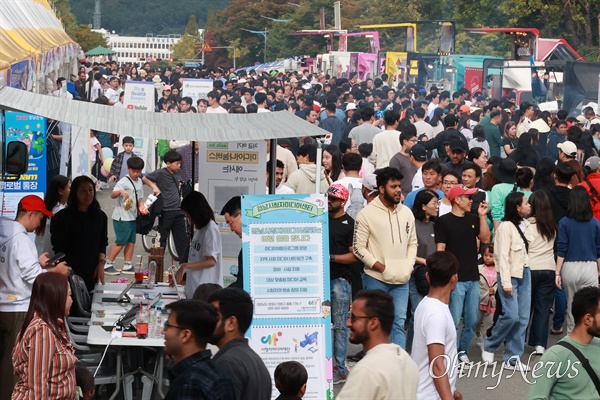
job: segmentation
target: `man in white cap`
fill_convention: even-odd
[[[583,186],[588,192],[593,210],[594,217],[600,221],[600,174],[598,170],[600,167],[600,157],[594,156],[587,159],[584,166],[588,173],[584,181],[579,184],[579,186]]]
[[[577,147],[572,141],[566,141],[557,145],[558,150],[558,162],[567,162],[576,158],[577,154]]]

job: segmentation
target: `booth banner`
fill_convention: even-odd
[[[13,64],[11,64],[11,70],[10,74],[9,87],[26,90],[28,82],[29,74],[30,60],[24,60]]]
[[[253,324],[249,332],[251,345],[263,359],[272,374],[279,363],[293,359],[298,360],[310,368],[306,399],[332,399],[332,356],[330,282],[327,198],[326,194],[296,195],[260,195],[242,196],[241,202],[243,238],[244,287],[250,294],[254,303]],[[274,388],[273,399],[278,394]]]
[[[184,78],[182,88],[183,92],[183,96],[187,97],[191,97],[193,101],[192,105],[196,105],[197,100],[202,99],[206,99],[209,92],[213,90],[213,79],[194,79]]]
[[[155,90],[153,82],[133,81],[129,80],[125,86],[124,105],[128,110],[150,111],[154,112],[155,108]]]
[[[72,125],[71,134],[71,175],[72,179],[78,176],[84,175],[87,176],[91,176],[91,161],[89,156],[92,150],[90,146],[90,130],[77,126]]]
[[[18,181],[11,181],[1,182],[4,187],[5,196],[2,213],[6,217],[10,218],[15,216],[19,200],[26,195],[32,194],[37,195],[43,199],[46,191],[46,139],[45,135],[47,122],[45,118],[36,115],[19,112],[6,111],[4,120],[6,136],[6,144],[15,141],[20,141],[26,144],[28,148],[29,160],[29,164],[27,172],[21,175]]]
[[[482,76],[483,72],[482,68],[477,68],[465,67],[464,78],[464,87],[472,93],[482,90]]]
[[[238,257],[241,247],[239,239],[236,234],[232,233],[221,214],[221,209],[232,197],[246,194],[261,194],[266,193],[266,141],[245,141],[243,142],[199,142],[198,163],[201,172],[198,182],[198,190],[204,194],[215,213],[215,218],[220,228],[223,248],[224,278],[224,285],[232,283],[240,267],[238,263]]]

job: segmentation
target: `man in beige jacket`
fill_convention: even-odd
[[[404,330],[409,294],[409,288],[408,283],[415,263],[417,248],[417,240],[414,217],[410,209],[401,204],[401,192],[400,183],[403,175],[395,168],[387,167],[380,170],[377,176],[378,196],[357,214],[355,225],[353,249],[355,256],[365,264],[363,280],[363,287],[368,290],[379,289],[391,295],[394,299],[395,317],[391,337],[391,341],[404,348],[406,339]]]

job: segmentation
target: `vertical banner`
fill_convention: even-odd
[[[266,194],[266,141],[261,141],[227,142],[199,142],[199,153],[198,160],[200,173],[198,186],[200,192],[204,194],[207,200],[214,210],[216,221],[220,228],[223,248],[223,259],[224,285],[227,286],[236,279],[232,276],[242,267],[238,265],[238,255],[241,247],[239,239],[236,234],[232,232],[220,214],[223,207],[231,197],[247,194]]]
[[[133,81],[129,80],[125,86],[124,105],[127,110],[154,111],[155,107],[155,90],[153,82],[137,81]]]
[[[92,151],[90,147],[90,130],[78,126],[72,125],[71,134],[71,180],[80,175],[91,176],[91,162],[89,155]]]
[[[251,294],[254,304],[253,323],[249,330],[251,347],[261,356],[272,376],[277,365],[285,361],[295,360],[307,367],[309,379],[304,399],[332,399],[332,345],[330,309],[329,252],[327,198],[326,194],[297,195],[258,195],[242,197],[243,258],[248,272],[244,274],[244,288]],[[277,397],[277,390],[273,387],[272,399]]]
[[[5,194],[2,209],[2,214],[9,218],[14,218],[16,214],[18,203],[23,196],[33,194],[38,196],[43,199],[46,191],[46,136],[47,122],[45,118],[40,116],[19,112],[6,111],[5,116],[5,120],[6,144],[15,141],[20,141],[26,144],[28,148],[29,160],[27,173],[21,175],[19,179],[15,181],[0,182],[4,187]]]
[[[194,79],[184,78],[182,88],[184,97],[191,97],[193,101],[192,104],[195,108],[197,100],[202,99],[206,99],[208,93],[213,90],[213,79]]]
[[[482,68],[464,67],[464,78],[463,87],[467,89],[472,93],[483,90],[482,79],[483,72]]]

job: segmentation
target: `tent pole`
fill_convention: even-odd
[[[276,139],[270,139],[270,157],[271,163],[269,173],[269,194],[276,194],[276,177],[277,159],[276,155],[277,141]]]

